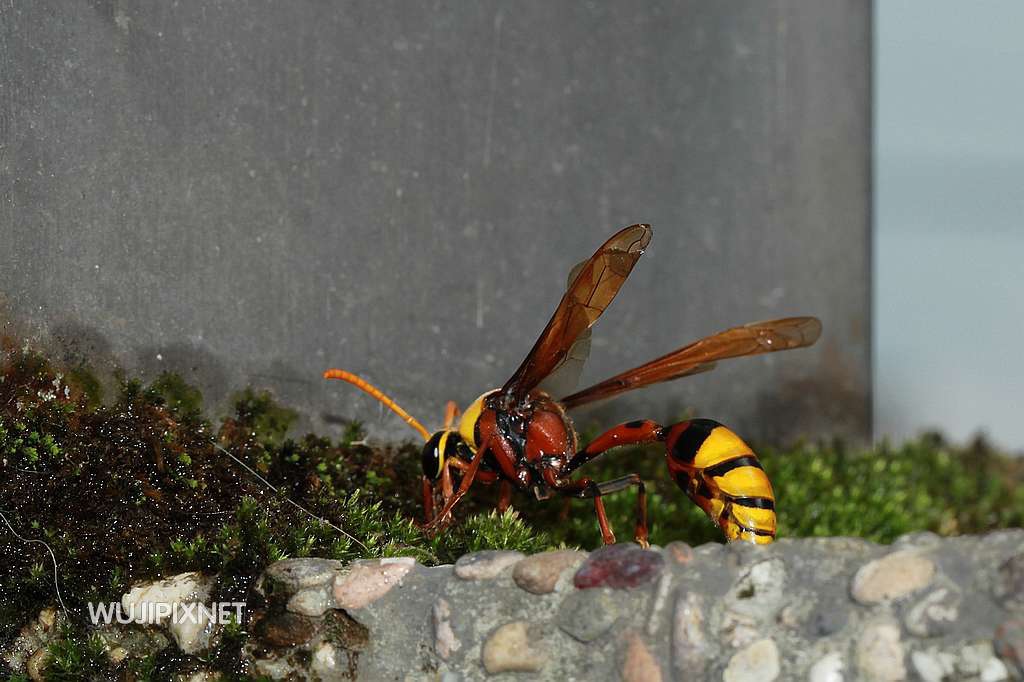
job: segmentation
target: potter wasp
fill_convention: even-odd
[[[432,434],[382,392],[354,374],[334,368],[324,373],[325,378],[348,381],[390,408],[423,437],[422,482],[426,529],[434,533],[450,523],[453,508],[475,482],[500,484],[498,510],[507,509],[514,491],[532,491],[539,500],[557,495],[593,499],[604,544],[616,542],[601,498],[634,486],[638,490],[634,539],[646,547],[648,535],[645,484],[636,473],[607,481],[572,477],[576,470],[614,447],[663,442],[671,478],[723,531],[727,539],[763,544],[773,541],[776,529],[773,490],[755,453],[733,431],[710,419],[693,419],[666,426],[647,420],[628,421],[609,430],[581,448],[567,411],[638,388],[711,370],[718,360],[811,346],[818,338],[822,327],[815,317],[792,317],[748,324],[714,334],[580,391],[570,393],[590,347],[590,328],[609,305],[652,238],[651,226],[639,224],[623,228],[570,273],[568,289],[530,352],[505,385],[482,394],[461,413],[451,400],[447,405],[443,428]],[[440,488],[442,508],[435,513],[435,488]]]

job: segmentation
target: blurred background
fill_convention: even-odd
[[[671,423],[690,413],[714,417],[760,442],[790,442],[805,435],[864,443],[871,438],[870,112],[871,18],[868,4],[831,0],[809,6],[788,2],[503,3],[431,4],[386,0],[340,3],[69,3],[45,0],[0,4],[4,83],[0,274],[0,313],[62,360],[123,368],[146,382],[169,371],[200,387],[211,410],[223,412],[246,384],[273,390],[280,401],[302,412],[304,427],[337,437],[356,418],[378,439],[414,436],[399,419],[350,386],[321,379],[324,368],[337,366],[365,376],[432,428],[439,425],[446,399],[465,405],[511,376],[556,307],[570,269],[624,225],[645,221],[655,227],[652,245],[596,329],[584,382],[598,381],[708,334],[746,322],[805,314],[821,316],[826,333],[812,349],[730,362],[711,373],[637,392],[578,414],[583,427],[646,417]]]
[[[1024,45],[1019,28],[1024,25],[1024,3],[1011,0],[966,4],[954,0],[878,1],[875,8],[875,244],[874,248],[875,306],[875,436],[900,440],[927,428],[937,428],[958,440],[981,431],[1002,447],[1024,452],[1024,359],[1019,348],[1024,335]]]

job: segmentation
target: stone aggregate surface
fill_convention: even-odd
[[[340,564],[316,559],[289,559],[270,566],[254,586],[245,653],[253,672],[281,679],[438,681],[503,680],[723,680],[727,682],[956,680],[984,682],[1024,679],[1024,613],[1021,606],[1021,568],[1024,564],[1024,529],[979,536],[940,538],[926,534],[902,537],[890,547],[848,538],[784,539],[765,547],[712,544],[691,548],[676,542],[664,549],[624,544],[588,552],[560,550],[527,557],[517,553],[486,551],[464,556],[453,566],[426,567],[402,558]],[[15,671],[38,676],[46,662],[44,645],[56,615],[51,609],[30,619],[10,650],[0,653]],[[100,633],[120,661],[159,644],[153,640],[167,624],[120,626]],[[203,579],[193,574],[167,577],[161,586],[185,586],[167,593],[167,599],[201,598]],[[155,584],[134,586],[127,594],[156,593]],[[205,641],[216,641],[216,629],[207,629]],[[147,638],[132,640],[133,626]],[[172,629],[163,642],[179,641]]]

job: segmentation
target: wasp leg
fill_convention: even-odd
[[[602,536],[603,543],[606,545],[612,545],[616,543],[616,538],[610,526],[605,509],[602,496],[594,496],[595,510],[599,526]]]
[[[490,447],[491,442],[489,438],[474,454],[472,459],[464,472],[458,489],[447,499],[443,508],[436,518],[427,524],[424,528],[428,533],[435,533],[443,529],[451,520],[451,512],[454,507],[468,491],[474,480],[482,462],[484,455]]]
[[[427,525],[434,520],[434,502],[435,488],[433,482],[428,478],[425,475],[422,480],[422,489],[425,517]],[[453,494],[453,488],[452,475],[449,467],[451,463],[446,462],[442,470],[439,484],[443,503],[447,503]]]
[[[560,489],[559,494],[580,498],[595,498],[595,508],[604,543],[609,544],[615,544],[615,537],[607,518],[602,500],[603,496],[623,490],[630,486],[637,486],[637,518],[634,536],[635,541],[645,548],[649,546],[646,487],[639,475],[634,473],[613,480],[597,483],[588,478],[579,479]]]
[[[449,501],[453,494],[453,487],[452,476],[450,468],[450,463],[446,463],[442,470],[441,479],[441,484],[442,498],[445,504]]]
[[[446,405],[444,421],[444,429],[450,429],[454,423],[454,420],[459,416],[460,411],[457,405],[454,401],[449,400]]]
[[[636,445],[656,442],[663,439],[664,428],[652,420],[637,420],[621,424],[610,429],[597,437],[577,453],[560,472],[560,476],[565,477],[580,467],[612,448],[628,445]]]
[[[500,482],[499,491],[499,495],[497,505],[497,509],[499,513],[503,513],[510,507],[513,490],[512,484],[504,480]]]
[[[428,525],[433,520],[434,506],[434,492],[432,483],[428,477],[422,476],[422,490],[425,521]]]

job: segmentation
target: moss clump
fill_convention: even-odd
[[[46,678],[48,682],[70,682],[98,677],[107,670],[106,645],[97,635],[78,637],[68,630],[60,638],[48,646],[49,662],[46,667]]]
[[[231,426],[243,426],[248,430],[247,437],[269,446],[279,445],[285,441],[287,435],[297,418],[297,414],[293,411],[276,404],[270,393],[265,391],[256,391],[251,388],[247,388],[235,396],[235,420]]]
[[[174,414],[180,418],[189,419],[198,418],[202,411],[203,403],[202,393],[196,388],[186,383],[179,375],[169,372],[163,372],[153,381],[148,390]]]
[[[132,583],[189,570],[217,573],[216,601],[243,600],[255,577],[270,563],[281,558],[316,555],[345,560],[411,554],[427,565],[451,560],[482,543],[529,551],[543,549],[550,541],[513,516],[475,518],[465,527],[430,539],[414,523],[421,505],[408,491],[419,489],[418,450],[415,446],[372,448],[363,445],[359,423],[352,423],[340,441],[309,435],[297,440],[286,437],[296,414],[275,404],[269,394],[247,390],[238,396],[233,414],[216,427],[202,416],[200,392],[168,373],[148,385],[125,379],[110,404],[100,403],[89,373],[79,367],[77,380],[55,369],[42,357],[7,344],[0,359],[0,508],[19,536],[46,541],[56,555],[62,591],[73,621],[51,668],[91,651],[86,603],[116,601]],[[26,545],[0,523],[0,647],[12,639],[21,625],[55,600],[51,557],[41,545]],[[169,654],[147,662],[125,662],[122,668],[154,666],[158,679],[184,667],[189,661]],[[214,445],[222,447],[272,483],[275,493]],[[217,658],[224,673],[233,671],[226,648]],[[482,499],[466,505],[463,512],[482,512],[488,505]]]

